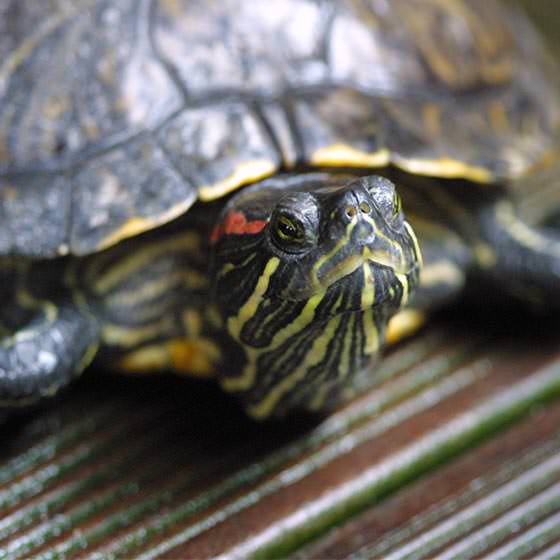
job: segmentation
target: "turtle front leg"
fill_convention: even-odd
[[[26,288],[23,279],[29,275],[15,271],[16,266],[12,271],[16,281],[8,284],[11,292],[9,299],[5,299],[1,315],[3,337],[0,341],[0,406],[24,405],[53,394],[79,374],[92,359],[97,349],[99,334],[99,328],[95,320],[86,315],[67,297],[49,300],[40,298],[34,295]],[[4,267],[3,274],[8,273],[8,267]]]
[[[481,212],[480,220],[482,237],[485,243],[478,257],[479,270],[512,295],[538,309],[558,311],[560,307],[560,233],[553,228],[529,225],[519,217],[514,206],[510,201],[502,200]]]

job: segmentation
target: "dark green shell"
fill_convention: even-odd
[[[73,0],[4,0],[0,9],[0,254],[50,257],[64,253],[87,254],[168,221],[187,210],[196,199],[215,199],[243,184],[296,165],[378,167],[391,163],[412,173],[463,178],[488,183],[520,176],[554,151],[560,113],[559,89],[549,76],[555,75],[530,25],[517,13],[490,0],[323,0]]]

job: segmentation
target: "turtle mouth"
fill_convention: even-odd
[[[343,308],[338,308],[332,315],[336,315],[340,313],[352,313],[369,309],[378,309],[390,303],[398,308],[406,304],[408,300],[411,287],[411,280],[415,275],[420,266],[417,262],[408,267],[395,256],[382,251],[367,251],[361,255],[354,255],[345,259],[324,277],[319,292],[324,294],[332,286],[338,282],[348,283],[347,289],[359,296],[350,298],[347,305]],[[385,288],[380,288],[379,280],[382,276],[381,284],[386,283]]]
[[[319,275],[313,274],[309,281],[297,288],[292,284],[278,298],[284,301],[299,301],[316,296],[323,296],[329,288],[337,283],[348,281],[348,287],[351,291],[356,286],[360,285],[363,292],[363,303],[357,307],[348,308],[344,311],[354,311],[368,307],[375,307],[383,304],[383,299],[376,299],[375,292],[376,278],[383,273],[392,275],[386,278],[397,277],[401,283],[406,278],[413,274],[417,264],[407,265],[401,256],[387,251],[364,248],[361,253],[351,255],[331,264],[328,268],[321,270]]]
[[[396,275],[405,275],[410,272],[410,268],[403,265],[401,258],[389,253],[385,251],[378,251],[365,248],[361,254],[352,255],[348,257],[336,264],[322,275],[321,278],[316,280],[315,285],[319,290],[327,290],[330,286],[346,277],[350,276],[359,269],[363,269],[367,283],[373,284],[375,271],[380,267],[392,269]]]

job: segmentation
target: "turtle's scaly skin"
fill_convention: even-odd
[[[167,368],[198,375],[218,375],[225,389],[238,393],[250,415],[261,418],[300,408],[324,411],[352,391],[356,374],[383,348],[388,322],[403,305],[409,306],[386,336],[394,341],[423,320],[426,311],[458,296],[472,278],[538,305],[554,307],[560,299],[560,240],[557,233],[519,220],[507,190],[513,183],[528,191],[554,175],[560,117],[558,75],[528,23],[516,12],[491,0],[276,0],[269,2],[249,0],[7,0],[0,8],[0,302],[0,404],[21,404],[54,393],[82,370],[94,355],[130,372]],[[394,184],[380,176],[364,176],[371,168],[394,180],[403,193],[410,223],[404,219]],[[355,169],[356,175],[306,173],[316,167]],[[298,172],[259,182],[264,177],[288,170]],[[230,196],[239,186],[258,183]],[[426,259],[418,280],[422,252]]]
[[[505,194],[472,184],[425,179],[385,170],[394,176],[406,201],[408,220],[404,221],[394,186],[382,177],[353,178],[326,174],[303,174],[270,179],[240,192],[223,204],[197,204],[186,217],[101,252],[86,257],[39,261],[26,268],[15,258],[0,268],[0,295],[10,304],[0,309],[0,322],[6,334],[0,349],[0,402],[15,404],[51,394],[81,370],[95,353],[110,366],[137,373],[170,368],[190,375],[217,376],[224,388],[240,396],[248,413],[257,418],[284,414],[294,409],[326,410],[353,392],[355,376],[383,347],[388,321],[406,303],[406,312],[387,334],[392,342],[424,318],[424,313],[458,296],[466,285],[484,281],[502,296],[508,291],[522,300],[555,310],[560,300],[560,236],[525,225],[517,218]],[[412,227],[417,232],[425,264],[418,279],[420,252]],[[17,377],[5,384],[8,364]]]
[[[23,401],[55,392],[78,368],[68,368],[68,362],[80,358],[82,367],[99,347],[99,358],[130,372],[169,368],[197,375],[219,375],[225,389],[240,395],[250,415],[261,418],[299,408],[318,410],[339,402],[355,373],[363,369],[381,347],[388,319],[406,302],[418,283],[420,256],[415,237],[405,220],[393,184],[383,178],[351,178],[306,174],[288,179],[281,178],[247,189],[231,200],[220,219],[221,205],[198,205],[182,220],[88,257],[35,263],[31,270],[11,270],[14,276],[8,284],[19,317],[16,323],[9,308],[0,318],[9,334],[0,350],[0,401]],[[6,392],[2,384],[3,363],[10,362],[15,371],[27,368]],[[57,341],[76,340],[63,351]],[[290,238],[292,225],[301,235]],[[58,366],[44,373],[48,363]]]
[[[519,176],[552,149],[559,118],[558,89],[532,30],[524,20],[491,0],[393,0],[389,3],[366,0],[277,0],[268,3],[251,0],[96,0],[64,1],[6,0],[0,11],[0,253],[46,257],[64,254],[88,254],[163,223],[185,212],[197,198],[215,199],[243,184],[301,163],[317,166],[385,167],[390,162],[410,172],[487,182]]]

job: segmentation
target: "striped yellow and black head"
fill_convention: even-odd
[[[229,335],[242,349],[240,361],[221,379],[224,387],[241,395],[251,416],[260,417],[281,414],[291,408],[323,409],[335,403],[344,389],[351,385],[354,374],[363,369],[382,344],[386,325],[391,316],[406,302],[418,279],[420,256],[415,236],[404,218],[398,194],[390,180],[374,176],[350,179],[321,174],[276,178],[246,190],[230,201],[212,235],[212,277],[215,284],[215,295]]]

